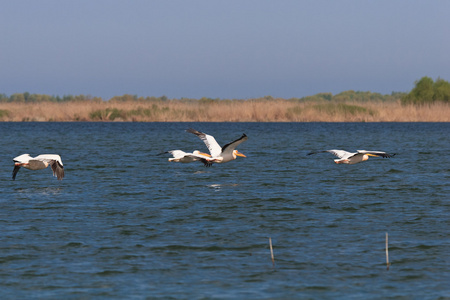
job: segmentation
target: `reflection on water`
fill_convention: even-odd
[[[218,190],[222,189],[220,188],[233,187],[237,186],[240,184],[234,183],[232,184],[211,184],[207,185],[208,187]]]
[[[62,194],[60,193],[64,190],[63,189],[62,187],[40,187],[24,188],[21,187],[13,189],[18,193],[19,193],[31,195],[53,195],[51,196]]]

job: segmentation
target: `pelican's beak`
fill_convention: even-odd
[[[245,155],[236,150],[236,154],[237,156],[246,157]]]
[[[199,155],[202,155],[208,157],[213,157],[211,155],[206,153],[200,152],[199,151]]]
[[[366,155],[376,157],[380,156],[379,155],[371,154],[367,153]]]

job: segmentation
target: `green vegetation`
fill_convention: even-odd
[[[5,118],[3,117],[8,117],[10,113],[8,110],[6,110],[0,109],[0,119]]]
[[[100,97],[93,97],[89,95],[79,95],[75,96],[71,95],[57,96],[53,96],[42,94],[31,94],[28,92],[23,93],[16,93],[9,96],[5,94],[0,94],[0,103],[29,103],[50,102],[54,102],[58,103],[63,102],[81,101],[100,102],[104,100]],[[140,101],[167,101],[167,96],[155,97],[139,97],[136,95],[126,95],[120,96],[115,96],[108,101],[115,102]]]
[[[358,102],[379,101],[387,102],[390,101],[396,101],[407,95],[406,93],[394,92],[389,95],[384,95],[377,93],[348,90],[335,95],[331,93],[319,93],[315,95],[301,98],[292,98],[287,100],[303,102],[310,101],[334,101],[339,102],[354,101]],[[16,93],[9,96],[0,93],[0,103],[29,103],[52,102],[56,103],[77,101],[104,102],[103,98],[82,95],[74,96],[70,95],[66,95],[62,97],[58,96],[54,96],[37,94],[26,93]],[[166,96],[156,97],[142,97],[126,94],[121,96],[115,96],[107,101],[111,103],[138,102],[145,102],[160,103],[170,101]],[[188,103],[195,102],[204,105],[222,103],[226,102],[229,103],[237,101],[246,101],[242,99],[224,99],[204,97],[199,99],[185,98],[171,100]],[[277,99],[269,95],[264,97],[251,100],[266,101],[273,101]]]
[[[151,108],[147,108],[139,107],[135,109],[129,110],[120,109],[116,108],[109,108],[92,111],[89,115],[90,119],[97,121],[110,121],[121,120],[126,121],[135,117],[144,117],[151,118],[152,116],[156,116],[162,113],[169,111],[169,108],[166,107],[162,108],[155,104],[153,104]]]
[[[439,78],[435,81],[429,77],[422,77],[421,79],[415,82],[415,86],[409,94],[403,96],[401,100],[403,104],[427,104],[439,101],[446,102],[446,103],[450,102],[450,83],[444,80]]]
[[[120,119],[125,120],[127,117],[127,112],[121,109],[115,108],[105,108],[107,109],[100,110],[96,110],[90,113],[89,115],[92,120],[99,121],[113,121],[117,119]]]
[[[168,100],[169,99],[165,96],[157,97],[139,97],[138,95],[134,95],[124,94],[126,95],[119,96],[115,96],[108,101],[115,102],[128,102],[132,101],[147,102],[159,102]]]
[[[147,108],[139,107],[136,109],[128,111],[127,114],[130,117],[138,116],[145,117],[149,117],[153,116],[169,111],[169,108],[166,107],[162,108],[155,104],[153,104],[151,108]]]
[[[341,103],[325,103],[323,104],[318,104],[313,106],[313,107],[316,111],[330,115],[338,115],[340,114],[353,116],[358,114],[362,114],[375,115],[376,112],[371,109],[356,105],[352,105]]]
[[[295,106],[291,108],[287,108],[287,114],[288,116],[293,115],[297,115],[297,116],[301,115],[304,111],[304,108],[303,108],[299,106]]]
[[[368,91],[364,92],[362,91],[358,91],[348,90],[332,96],[332,93],[321,93],[311,96],[300,98],[295,98],[290,100],[296,100],[302,102],[306,101],[313,102],[321,102],[325,101],[330,102],[366,102],[373,101],[390,102],[394,102],[400,100],[406,93],[397,92],[393,92],[389,95],[383,95],[379,93],[375,93]]]
[[[15,93],[8,97],[8,96],[4,94],[0,94],[0,102],[28,103],[51,102],[59,102],[82,101],[101,101],[102,99],[98,97],[94,97],[82,95],[74,96],[70,95],[66,95],[62,97],[58,96],[54,96],[39,94],[31,94],[27,92],[23,93]]]
[[[299,102],[316,102],[320,103],[325,102],[341,103],[356,102],[360,103],[369,102],[400,102],[403,104],[425,104],[439,101],[448,103],[450,100],[450,83],[444,80],[439,78],[435,81],[428,77],[424,77],[415,82],[415,86],[409,93],[397,92],[393,92],[385,95],[378,93],[351,90],[345,91],[335,95],[331,93],[319,93],[314,95],[301,98],[294,98],[288,99],[288,101]],[[103,98],[83,95],[74,96],[70,95],[58,96],[26,93],[16,93],[9,96],[5,94],[0,94],[0,103],[29,103],[52,102],[58,103],[65,102],[78,102],[82,101],[95,102],[105,102]],[[203,97],[199,99],[182,98],[169,100],[166,96],[156,97],[140,97],[136,95],[125,94],[121,96],[116,96],[108,100],[109,103],[126,103],[135,102],[166,103],[172,101],[177,101],[185,103],[197,103],[201,105],[208,105],[230,103],[238,101],[246,101],[242,99],[224,99]],[[105,111],[95,111],[92,114],[95,119],[101,120],[113,118],[120,118],[132,115],[151,115],[153,111],[139,111],[133,112]],[[250,100],[257,101],[275,101],[277,99],[269,95],[261,98]],[[331,109],[344,109],[341,107],[334,107]],[[299,112],[291,111],[291,113],[297,114]],[[350,108],[346,108],[348,113]]]

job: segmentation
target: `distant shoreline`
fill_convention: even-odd
[[[118,122],[122,121],[129,122],[450,122],[450,103],[438,102],[424,105],[402,104],[398,101],[393,102],[375,101],[300,101],[280,99],[239,100],[189,101],[177,100],[155,101],[128,101],[122,102],[106,101],[83,101],[24,103],[6,102],[0,103],[0,122]]]

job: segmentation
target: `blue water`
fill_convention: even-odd
[[[0,123],[2,141],[0,155],[2,183],[0,187],[0,291],[2,299],[312,299],[450,299],[450,124],[446,123]],[[190,127],[212,134],[222,146],[246,133],[250,139],[237,148],[248,157],[206,169],[201,163],[170,163],[160,152],[174,149],[206,151],[205,146],[197,137],[184,131]],[[15,181],[11,180],[13,157],[25,153],[36,155],[46,153],[61,154],[67,176],[58,182],[49,169],[37,171],[20,170]],[[307,156],[308,151],[321,149],[379,150],[398,154],[391,159],[373,158],[357,165],[336,165],[328,152]],[[390,269],[386,270],[385,233],[389,234]],[[269,247],[269,236],[272,240],[275,261],[272,265]]]

